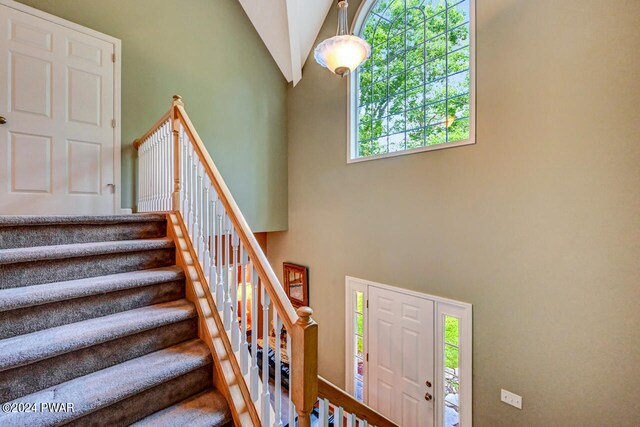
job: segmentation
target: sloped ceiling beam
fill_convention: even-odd
[[[239,0],[241,5],[271,54],[287,81],[296,85],[302,77],[302,69],[311,50],[328,12],[333,4],[333,0]]]

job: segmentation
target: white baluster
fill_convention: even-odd
[[[142,190],[144,171],[143,167],[144,151],[144,145],[139,146],[138,153],[138,171],[137,194],[137,207],[138,211],[143,212],[142,199]]]
[[[224,312],[224,281],[223,250],[223,241],[222,243],[224,220],[224,212],[221,200],[219,198],[216,207],[216,213],[217,225],[216,229],[217,243],[217,261],[216,266],[218,275],[217,279],[216,300],[218,310]]]
[[[160,203],[160,211],[166,211],[165,201],[167,190],[168,171],[167,164],[167,157],[168,159],[166,140],[166,126],[163,124],[159,130],[160,148],[161,163],[160,164],[161,183],[162,189]]]
[[[342,407],[335,407],[334,405],[334,421],[333,423],[334,427],[342,427],[343,425],[343,416],[344,412]]]
[[[247,284],[250,280],[247,270],[248,258],[248,254],[245,248],[241,246],[241,304],[240,314],[241,316],[241,325],[242,327],[240,339],[241,339],[240,346],[240,365],[242,374],[246,375],[248,371],[248,362],[249,354],[248,350],[247,333]]]
[[[154,188],[154,204],[153,211],[159,211],[160,191],[161,173],[160,162],[160,147],[158,131],[156,130],[153,135],[154,139],[154,150],[155,158],[152,167],[154,171],[154,178],[153,182]]]
[[[203,255],[201,259],[204,274],[207,275],[210,270],[210,232],[211,234],[210,225],[210,205],[209,201],[210,193],[210,181],[209,177],[205,172],[204,177],[203,209],[203,220],[202,220],[204,248]]]
[[[258,289],[259,279],[256,273],[256,271],[253,265],[253,261],[251,261],[251,269],[250,267],[251,274],[250,278],[252,286],[252,298],[251,317],[252,321],[251,340],[251,361],[250,382],[251,380],[250,389],[252,398],[255,403],[259,396],[259,371],[257,358],[258,342]]]
[[[357,427],[357,422],[355,414],[347,414],[347,427]]]
[[[164,190],[165,180],[165,168],[164,143],[163,138],[164,126],[160,126],[156,132],[157,142],[158,162],[155,166],[158,174],[158,183],[157,181],[158,188],[157,211],[162,211],[163,209]]]
[[[328,405],[328,401],[325,399],[319,399],[319,424],[317,424],[321,427],[328,427],[328,420],[329,416]]]
[[[194,187],[194,220],[192,236],[192,242],[194,249],[198,256],[201,256],[199,241],[200,237],[200,214],[202,193],[201,184],[202,186],[200,164],[197,154],[194,158],[194,180],[195,178]]]
[[[194,213],[195,184],[194,177],[194,167],[193,169],[195,155],[194,151],[193,144],[189,144],[189,162],[187,166],[187,172],[189,184],[189,206],[188,204],[189,213],[187,225],[187,230],[190,237],[194,236],[193,235]]]
[[[268,294],[262,285],[263,307],[263,320],[262,318],[263,327],[262,340],[263,338],[262,353],[262,397],[261,395],[262,403],[262,419],[261,417],[262,424],[268,426],[270,423],[270,403],[269,380],[269,363],[268,359],[269,337],[269,307],[270,303]]]
[[[234,228],[232,231],[232,241],[231,241],[233,248],[233,263],[230,286],[231,288],[231,316],[232,314],[231,323],[231,342],[233,351],[237,352],[239,348],[239,335],[240,329],[238,315],[238,269],[240,264],[239,259],[239,238],[237,233]]]
[[[184,130],[183,125],[180,126],[181,152],[180,162],[181,164],[180,168],[181,174],[182,204],[181,209],[183,221],[187,221],[188,207],[187,209],[188,198],[187,171],[188,156],[187,137]]]
[[[217,195],[214,190],[213,185],[210,189],[209,204],[209,216],[210,228],[209,241],[210,249],[209,272],[208,270],[209,278],[209,284],[210,290],[215,299],[217,310],[220,310],[219,300],[217,298],[217,274],[216,267],[217,269],[216,256],[216,217]]]
[[[149,200],[150,210],[151,211],[155,210],[155,185],[156,171],[154,167],[153,167],[155,163],[156,159],[155,134],[151,134],[149,143],[150,145],[150,179],[149,184],[150,196]]]
[[[229,272],[230,266],[230,260],[231,244],[230,240],[231,234],[231,223],[227,213],[225,224],[224,251],[225,258],[224,267],[224,282],[225,286],[224,291],[224,297],[225,301],[224,306],[224,311],[223,322],[226,331],[230,331],[231,325],[231,307],[230,276]]]
[[[288,427],[294,427],[295,423],[296,410],[292,400],[292,375],[293,371],[291,368],[292,359],[291,350],[291,335],[288,330],[286,339],[287,343],[287,357],[289,361],[289,365],[290,367],[289,371],[288,386],[288,399],[287,397],[288,405]],[[335,426],[338,427],[343,427],[341,426]]]
[[[204,239],[203,235],[204,227],[204,217],[205,197],[206,193],[204,187],[204,177],[205,173],[203,164],[199,161],[198,163],[199,183],[198,211],[198,238],[194,245],[198,244],[197,245],[199,259],[202,264],[203,259],[204,249]]]
[[[281,393],[282,393],[281,370],[281,347],[280,343],[281,335],[282,323],[278,315],[277,310],[273,309],[273,319],[275,338],[274,348],[275,356],[275,378],[274,393],[275,391],[274,402],[275,419],[272,427],[282,427],[282,398]]]
[[[167,167],[166,182],[166,187],[165,202],[164,211],[171,211],[172,190],[173,186],[173,145],[171,139],[171,123],[169,120],[165,125],[165,141],[167,158],[166,163]]]

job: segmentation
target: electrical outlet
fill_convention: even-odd
[[[502,389],[501,390],[501,401],[506,403],[519,409],[522,409],[522,397],[506,390]]]

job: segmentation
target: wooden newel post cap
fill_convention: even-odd
[[[311,322],[311,317],[313,314],[313,310],[309,307],[303,306],[305,307],[300,307],[296,310],[298,317],[299,315],[298,323],[307,324]]]
[[[176,104],[183,105],[182,97],[179,95],[174,95],[173,98],[173,103]]]
[[[299,317],[304,318],[312,317],[310,316],[313,314],[313,310],[309,307],[303,306],[305,307],[299,307],[296,311]]]

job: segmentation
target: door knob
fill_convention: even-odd
[[[432,396],[431,394],[427,393],[426,393],[424,397],[426,401],[431,401],[433,397]]]
[[[116,188],[115,184],[109,183],[111,184],[107,184],[107,188],[108,186],[111,190],[112,195],[114,192],[115,194],[115,188]]]
[[[0,117],[0,125],[3,125],[7,123],[7,121],[5,117],[1,116]]]

